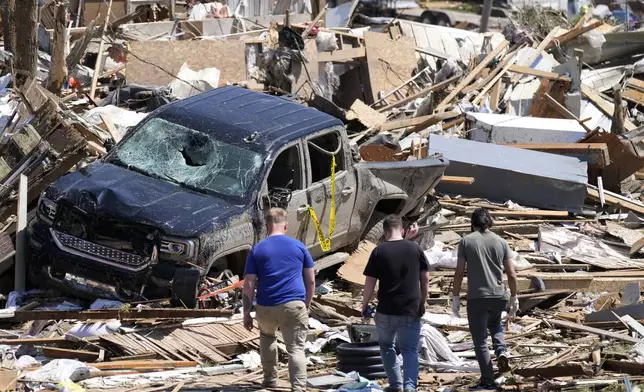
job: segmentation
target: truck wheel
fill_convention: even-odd
[[[438,15],[436,19],[436,25],[443,26],[448,26],[446,27],[452,26],[448,17],[444,15]]]
[[[197,294],[201,279],[199,270],[193,269],[186,269],[182,268],[176,270],[173,278],[171,291],[171,305],[175,307],[186,307],[191,309],[196,308],[197,302]]]
[[[367,226],[367,230],[364,234],[363,239],[371,242],[377,245],[383,240],[384,235],[384,231],[383,222],[387,215],[378,212],[374,212]]]
[[[428,24],[434,24],[434,17],[429,13],[423,13],[421,17],[421,23]]]

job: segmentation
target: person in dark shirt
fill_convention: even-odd
[[[395,215],[390,215],[383,222],[386,241],[378,245],[372,252],[364,272],[366,278],[363,295],[363,315],[367,315],[369,303],[377,282],[379,282],[378,301],[375,318],[382,360],[390,384],[386,391],[403,391],[408,392],[415,391],[417,386],[419,366],[417,346],[420,338],[421,318],[425,311],[429,280],[428,263],[422,249],[419,245],[403,238],[404,231],[401,218]],[[402,354],[404,381],[401,374],[395,348],[396,340]]]
[[[280,208],[271,208],[266,217],[267,229],[269,236],[257,244],[248,255],[245,267],[245,278],[243,292],[244,326],[251,331],[254,323],[251,314],[253,299],[257,290],[256,318],[260,331],[260,353],[264,376],[263,387],[272,388],[277,386],[277,371],[278,357],[276,331],[280,329],[289,357],[289,373],[292,392],[306,391],[306,361],[304,349],[308,328],[308,310],[315,290],[314,261],[303,243],[285,235],[287,231],[287,212]]]

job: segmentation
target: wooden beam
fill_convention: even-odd
[[[134,369],[155,369],[166,368],[189,367],[197,366],[199,364],[194,361],[184,361],[162,360],[126,360],[124,361],[116,361],[90,364],[91,366],[101,370],[111,370]]]
[[[542,51],[546,49],[546,48],[552,41],[558,33],[560,27],[556,27],[550,31],[550,32],[539,45],[538,47],[534,49],[528,58],[520,64],[527,67],[531,67],[535,60],[540,56]],[[520,79],[522,75],[514,75],[511,79],[511,84],[513,85],[517,83]]]
[[[453,99],[457,97],[459,93],[475,79],[489,64],[493,60],[509,45],[509,41],[504,40],[477,65],[474,70],[464,77],[454,90],[437,105],[438,107],[442,107],[450,104]]]
[[[561,366],[551,366],[532,368],[521,368],[513,370],[513,373],[525,377],[543,377],[548,378],[578,376],[591,376],[593,373],[589,366],[585,367],[580,364],[566,364]]]
[[[566,211],[535,210],[517,211],[508,211],[498,210],[496,211],[490,211],[490,215],[494,216],[503,217],[568,217],[569,213]]]
[[[548,319],[547,322],[555,326],[572,330],[575,330],[607,337],[608,338],[625,341],[631,343],[638,343],[639,339],[630,336],[608,331],[596,328],[586,326],[566,321],[559,320],[555,319]]]
[[[331,52],[318,52],[318,62],[340,62],[353,60],[364,57],[366,56],[366,52],[365,47],[358,47],[354,48],[351,48],[339,50]]]
[[[602,25],[604,23],[601,21],[597,21],[589,25],[578,29],[573,29],[565,33],[558,36],[551,42],[547,45],[546,49],[549,49],[556,45],[561,46],[565,45],[567,42],[571,41],[585,33],[594,29]]]
[[[430,93],[434,91],[440,90],[448,86],[457,80],[461,75],[457,75],[453,77],[439,83],[433,85],[415,94],[394,103],[390,105],[377,109],[378,112],[385,112],[389,111],[394,108],[402,106],[416,99],[426,97]]]
[[[535,151],[538,151],[561,155],[576,157],[584,156],[589,158],[588,162],[590,166],[598,168],[604,168],[610,164],[609,152],[606,143],[504,143],[500,145]]]
[[[427,127],[437,123],[444,120],[456,117],[462,114],[458,111],[449,111],[451,112],[440,113],[424,116],[391,121],[382,125],[376,129],[380,132],[390,131],[403,128],[412,127],[422,126]]]
[[[103,29],[101,32],[101,38],[98,50],[98,53],[95,66],[92,80],[91,89],[89,95],[90,100],[93,100],[95,97],[95,93],[99,76],[102,71],[103,58],[104,54],[105,41],[104,35],[106,31],[110,17],[113,0],[110,0],[108,6],[104,24]]]
[[[77,320],[81,321],[85,320],[122,319],[172,318],[214,317],[226,317],[231,315],[232,311],[212,309],[147,309],[123,311],[119,309],[109,309],[105,310],[77,311],[50,311],[46,310],[24,311],[18,310],[14,312],[14,317],[6,319],[13,321],[50,320]]]
[[[544,71],[532,68],[525,66],[520,66],[515,64],[511,64],[508,71],[520,74],[535,76],[548,79],[562,81],[570,81],[570,78],[553,72]]]
[[[472,185],[475,181],[476,180],[472,177],[450,176],[443,176],[440,181],[440,183],[447,184]]]
[[[606,204],[618,206],[626,210],[634,212],[640,214],[644,215],[644,207],[636,203],[611,195],[604,191],[604,200]],[[598,190],[597,190],[588,186],[587,191],[587,198],[588,198],[594,201],[599,202],[600,198]]]
[[[635,375],[640,375],[644,374],[644,364],[636,362],[632,362],[616,360],[612,359],[605,359],[602,366],[602,369],[621,373],[625,373]]]
[[[80,361],[89,362],[93,362],[97,360],[99,356],[99,352],[95,352],[80,350],[64,349],[60,348],[48,347],[42,347],[43,355],[50,358],[56,358],[75,359]]]
[[[581,91],[583,95],[601,111],[606,115],[611,118],[613,117],[614,113],[614,105],[603,98],[598,91],[582,83],[581,87]],[[624,122],[624,126],[627,131],[633,131],[636,127],[627,117]]]

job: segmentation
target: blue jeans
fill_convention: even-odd
[[[415,390],[417,386],[419,370],[418,347],[420,336],[421,324],[420,317],[389,315],[380,313],[376,313],[375,318],[380,348],[381,355],[385,371],[387,375],[390,387],[397,388],[411,389]],[[403,357],[403,365],[404,383],[401,375],[400,366],[395,348],[396,343]]]

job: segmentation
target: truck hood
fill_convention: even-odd
[[[95,163],[85,168],[69,174],[63,177],[48,189],[47,197],[56,202],[66,201],[91,215],[98,215],[112,219],[147,225],[160,229],[167,235],[186,237],[197,237],[203,233],[221,226],[231,217],[243,212],[244,206],[232,204],[220,198],[201,194],[161,180],[155,179],[108,163]]]

